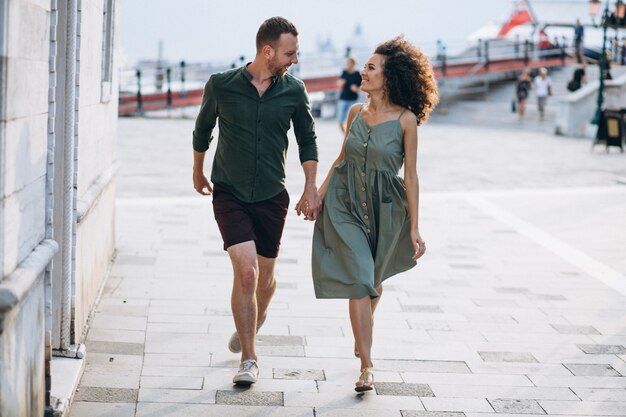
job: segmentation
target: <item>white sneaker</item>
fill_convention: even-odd
[[[237,385],[244,386],[248,386],[252,384],[257,382],[259,370],[258,366],[256,361],[252,359],[247,359],[240,364],[239,370],[233,379],[233,383]]]
[[[228,349],[233,353],[240,353],[241,351],[241,345],[239,337],[237,332],[234,332],[231,337],[228,343]],[[265,319],[263,319],[263,321],[257,323],[256,331],[257,333],[264,323]]]

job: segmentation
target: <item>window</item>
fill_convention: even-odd
[[[101,102],[108,102],[110,99],[112,87],[113,57],[114,23],[115,22],[114,13],[114,6],[115,0],[103,0],[103,37],[102,60],[101,98]]]

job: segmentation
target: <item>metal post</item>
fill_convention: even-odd
[[[181,61],[180,64],[180,77],[181,85],[180,96],[182,97],[186,96],[185,83],[185,61]]]
[[[442,72],[443,76],[446,76],[447,74],[447,65],[446,46],[444,45],[442,45]]]
[[[137,69],[136,71],[137,83],[137,113],[142,114],[143,112],[143,106],[141,90],[141,70]]]
[[[527,38],[524,42],[524,64],[527,65],[528,65],[529,61],[529,55],[530,43],[528,39]]]
[[[166,79],[167,85],[166,100],[166,104],[168,109],[171,109],[172,105],[172,101],[171,80],[171,68],[168,67],[166,70]]]
[[[480,39],[478,39],[477,53],[477,57],[479,61],[480,61],[482,54],[482,40]]]
[[[603,99],[604,82],[606,63],[606,43],[608,12],[608,2],[607,3],[603,15],[602,23],[603,27],[603,38],[602,49],[599,63],[600,67],[599,86],[597,100],[597,105],[595,114],[592,123],[598,125],[601,117],[602,109],[604,98]]]

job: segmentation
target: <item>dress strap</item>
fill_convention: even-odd
[[[408,109],[404,108],[400,114],[398,118],[398,121],[406,111]]]
[[[362,103],[359,109],[359,113],[361,113],[362,110],[365,104],[366,103]]]

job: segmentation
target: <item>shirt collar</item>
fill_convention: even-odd
[[[247,68],[251,63],[252,62],[248,62],[248,63],[243,66],[242,65],[241,72],[245,78],[249,81],[251,81],[253,77],[251,73],[249,72]],[[271,79],[271,84],[275,83],[278,79],[280,77],[276,76],[272,76]]]

